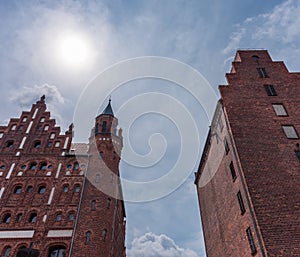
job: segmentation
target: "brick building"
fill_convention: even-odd
[[[55,121],[50,117],[50,113],[46,109],[45,96],[33,104],[31,110],[22,112],[20,118],[11,119],[8,126],[0,126],[0,256],[15,256],[19,253],[28,251],[28,248],[37,249],[40,257],[60,257],[64,256],[81,257],[94,257],[125,256],[125,212],[123,200],[119,200],[122,193],[119,178],[119,164],[122,145],[122,135],[121,130],[117,128],[118,122],[113,113],[110,102],[104,111],[96,119],[88,144],[82,143],[72,143],[73,125],[62,135]],[[101,192],[104,186],[107,194]]]
[[[299,145],[300,119],[300,73],[290,73],[283,62],[273,61],[266,50],[238,51],[232,64],[231,72],[226,75],[228,86],[219,86],[221,98],[217,105],[205,146],[195,181],[197,187],[207,254],[207,257],[218,257],[222,256],[239,257],[255,256],[260,257],[300,257],[300,149]]]

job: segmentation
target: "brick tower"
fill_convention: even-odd
[[[33,104],[31,110],[22,112],[20,118],[11,119],[8,126],[0,126],[0,255],[6,257],[28,252],[29,248],[39,250],[39,257],[88,256],[125,256],[124,240],[125,234],[125,213],[123,201],[114,199],[114,195],[108,196],[98,190],[94,190],[94,185],[89,178],[90,174],[97,174],[102,172],[102,166],[95,167],[95,158],[99,156],[98,148],[104,153],[103,160],[114,174],[113,181],[102,181],[121,195],[118,167],[122,145],[122,138],[121,134],[116,135],[116,130],[110,132],[110,126],[116,128],[117,120],[114,116],[109,102],[107,109],[111,109],[111,114],[105,112],[95,119],[101,121],[107,120],[107,131],[97,134],[91,138],[89,144],[81,143],[72,143],[73,125],[62,135],[55,121],[50,117],[50,113],[46,109],[45,96]],[[105,148],[100,142],[100,138],[105,138]],[[93,143],[97,139],[97,148]],[[101,180],[105,179],[102,175]]]
[[[255,256],[260,257],[293,257],[300,256],[300,150],[299,146],[300,116],[300,73],[290,73],[283,62],[273,62],[267,51],[261,50],[238,51],[232,65],[231,72],[226,75],[228,86],[220,86],[221,99],[217,105],[195,181],[197,187],[207,254],[207,257],[218,257],[222,256],[239,257]]]

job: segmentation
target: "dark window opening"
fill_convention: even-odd
[[[22,213],[20,213],[17,215],[16,222],[20,222],[22,218]]]
[[[233,163],[232,161],[230,164],[230,166],[229,164],[231,175],[234,182],[236,178],[237,177]]]
[[[30,166],[30,170],[35,170],[36,168],[37,163],[33,162],[35,163],[31,163]]]
[[[229,146],[228,143],[226,139],[224,139],[224,146],[226,154],[227,155],[228,154],[230,149],[229,150]]]
[[[5,214],[5,216],[3,218],[2,222],[6,224],[9,224],[11,219],[11,214]]]
[[[5,247],[3,253],[3,257],[9,257],[11,251],[11,247]]]
[[[68,164],[67,167],[67,169],[71,169],[72,168],[72,164]]]
[[[25,170],[26,169],[26,165],[22,165],[21,168],[23,170]]]
[[[38,192],[40,194],[44,194],[46,191],[46,187],[44,186],[40,186]]]
[[[246,231],[249,244],[251,250],[251,254],[254,255],[257,251],[256,252],[256,248],[253,238],[252,233],[250,227],[246,230]]]
[[[57,214],[55,220],[57,221],[61,221],[62,219],[62,215],[61,214]]]
[[[95,209],[96,205],[96,200],[92,200],[91,203],[91,210],[95,210],[96,208]]]
[[[51,247],[49,250],[49,252],[48,257],[65,257],[66,248],[63,246],[54,246],[56,247]]]
[[[29,220],[27,221],[30,223],[35,223],[37,220],[37,214],[36,213],[32,213],[30,216]]]
[[[102,240],[105,241],[107,234],[107,229],[103,229],[102,234]]]
[[[107,126],[107,122],[105,121],[103,121],[102,126],[102,132],[106,132]]]
[[[12,148],[14,143],[15,142],[11,140],[7,142],[6,145],[7,148]]]
[[[258,73],[260,78],[267,78],[268,76],[265,68],[257,68]]]
[[[65,185],[63,189],[63,192],[66,192],[64,193],[68,192],[68,185]]]
[[[76,193],[80,192],[80,185],[75,185],[75,191]]]
[[[5,168],[5,165],[1,165],[0,168],[0,170],[5,170],[6,166]]]
[[[40,170],[46,170],[47,166],[47,163],[42,163],[40,166]]]
[[[259,56],[255,55],[252,56],[253,61],[257,62],[257,64],[259,60]]]
[[[245,212],[246,211],[245,208],[241,193],[240,190],[237,195],[238,200],[241,212],[241,214],[242,216]]]
[[[22,131],[23,129],[23,125],[21,125],[18,127],[18,131]]]
[[[100,160],[101,159],[102,160],[103,159],[103,155],[104,155],[102,151],[99,153]]]
[[[86,233],[86,237],[85,244],[89,244],[91,239],[90,236],[91,238],[91,232],[89,231],[87,232]]]
[[[69,221],[73,221],[75,216],[73,212],[71,213],[70,213],[68,217]]]
[[[268,96],[277,96],[277,93],[273,85],[264,85],[266,91]]]
[[[14,190],[14,194],[21,194],[22,190],[22,186],[16,186]]]
[[[53,143],[54,142],[48,142],[47,147],[52,147]]]

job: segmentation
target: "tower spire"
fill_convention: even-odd
[[[111,105],[111,96],[109,99],[109,103],[108,104],[102,113],[103,114],[107,115],[111,115],[114,116],[114,115]]]

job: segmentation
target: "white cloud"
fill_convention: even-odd
[[[281,48],[291,48],[297,50],[300,39],[300,0],[287,0],[276,6],[269,12],[252,17],[248,17],[242,23],[237,25],[237,30],[232,33],[230,37],[227,45],[223,50],[223,54],[232,54],[236,49],[245,47],[250,48],[263,48],[276,51]]]
[[[128,257],[197,257],[197,254],[193,251],[189,249],[184,249],[178,246],[172,239],[167,236],[163,234],[159,235],[149,232],[144,235],[134,239],[132,242],[132,246],[131,249],[128,249],[127,254]]]
[[[43,95],[45,95],[49,104],[63,104],[65,101],[64,97],[63,97],[58,89],[55,85],[51,85],[45,84],[43,85],[36,85],[29,87],[30,86],[25,86],[21,89],[15,90],[11,92],[10,100],[16,103],[21,107],[27,107],[31,106],[31,104],[35,102]]]

